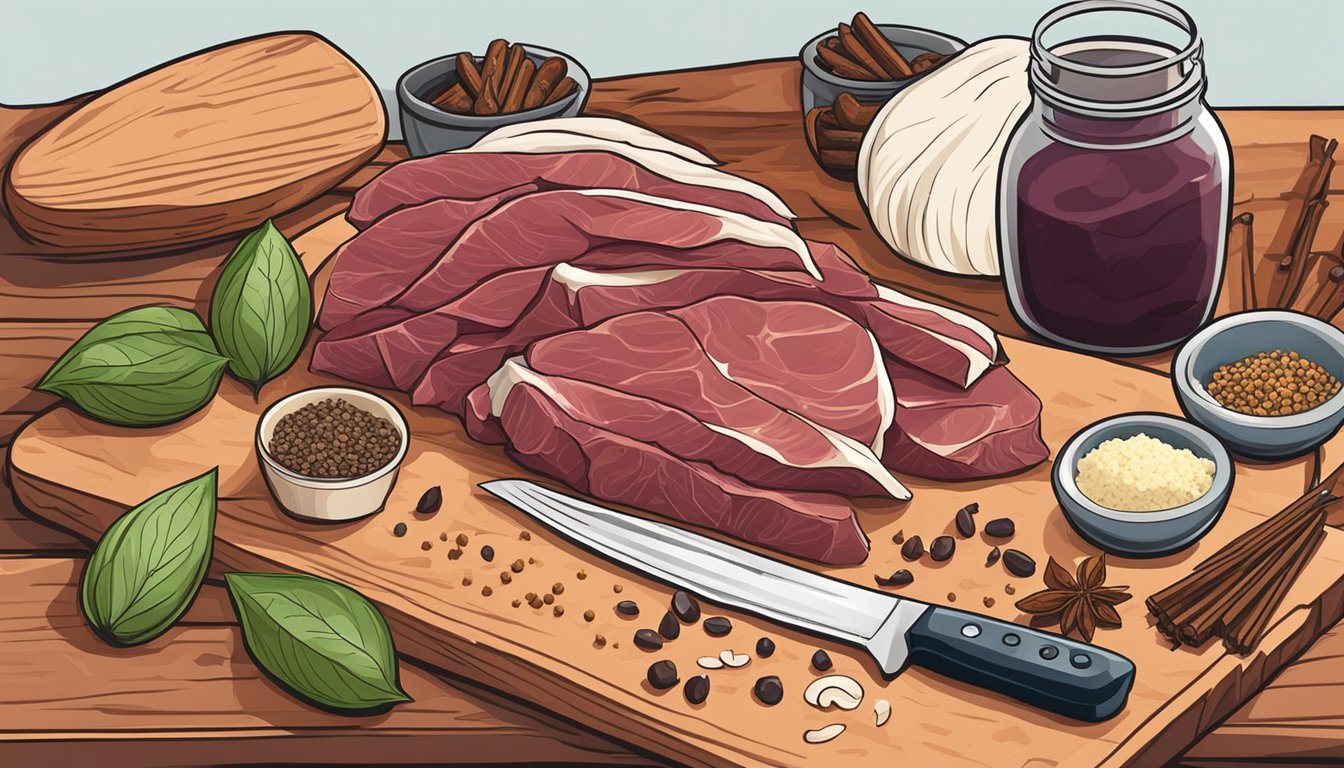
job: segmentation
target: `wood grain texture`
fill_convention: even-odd
[[[529,701],[676,761],[699,765],[798,765],[812,761],[886,765],[895,755],[922,763],[952,764],[953,753],[965,764],[1042,761],[1092,765],[1146,765],[1175,755],[1344,613],[1344,534],[1332,532],[1290,595],[1261,651],[1244,658],[1227,656],[1219,645],[1172,654],[1147,626],[1140,599],[1121,607],[1125,628],[1100,634],[1098,643],[1133,658],[1140,671],[1127,711],[1105,724],[1077,724],[914,669],[886,684],[862,653],[824,642],[839,670],[862,680],[872,696],[891,699],[900,729],[873,728],[867,709],[843,720],[851,727],[842,739],[812,748],[802,743],[801,732],[837,719],[796,701],[810,676],[805,662],[818,642],[744,615],[731,614],[740,637],[775,636],[779,649],[771,659],[715,675],[715,693],[703,708],[688,709],[676,691],[656,696],[642,679],[652,657],[627,642],[635,625],[612,612],[614,583],[643,606],[666,606],[670,593],[541,530],[521,544],[522,517],[476,488],[478,481],[503,476],[526,476],[493,448],[471,442],[455,420],[392,396],[407,414],[413,438],[386,512],[345,526],[312,526],[294,522],[276,510],[260,477],[252,449],[254,422],[265,405],[297,389],[337,382],[297,366],[269,385],[258,405],[239,383],[227,379],[214,403],[179,425],[153,429],[112,428],[60,407],[34,422],[15,441],[11,455],[12,479],[21,502],[38,515],[92,538],[123,509],[160,489],[218,464],[221,499],[215,559],[228,568],[307,571],[346,582],[382,605],[403,653]],[[905,506],[865,500],[857,510],[875,545],[864,567],[821,569],[867,586],[875,569],[896,562],[895,530],[934,536],[947,530],[952,510],[976,500],[986,514],[1011,513],[1019,523],[1014,544],[1044,560],[1045,552],[1070,563],[1092,551],[1062,520],[1050,491],[1047,465],[1009,480],[950,484],[910,481],[916,499]],[[1104,416],[1134,410],[1175,411],[1169,386],[1154,372],[1006,339],[1012,369],[1046,403],[1041,433],[1053,450],[1081,427]],[[1267,466],[1240,466],[1232,502],[1215,530],[1191,550],[1164,559],[1114,562],[1111,579],[1145,595],[1185,573],[1205,555],[1302,493],[1303,461]],[[962,603],[1004,619],[1019,618],[1003,588],[1012,578],[982,565],[989,540],[963,542],[963,553],[903,591],[931,602],[947,602],[949,588]],[[310,270],[354,230],[335,218],[299,239],[296,246]],[[722,650],[725,642],[688,630],[667,652],[689,675],[695,658]],[[565,616],[509,606],[508,599],[563,581]],[[778,674],[791,694],[783,707],[764,708],[749,697],[751,681],[761,674]],[[429,485],[443,486],[445,510],[427,520],[410,511]],[[449,560],[437,541],[463,531],[473,540],[462,560]],[[992,723],[992,738],[972,748],[959,733],[982,722]],[[505,586],[498,573],[519,556],[537,561]],[[498,552],[488,565],[474,553],[487,542]],[[397,520],[412,527],[403,539],[389,535]],[[590,625],[578,615],[589,607],[600,613]],[[605,634],[614,645],[597,648],[594,634]],[[489,598],[479,591],[481,583],[496,586]],[[1072,375],[1066,384],[1056,374],[1066,367]]]
[[[490,692],[453,686],[428,670],[403,662],[400,682],[414,700],[382,715],[351,718],[330,714],[298,703],[260,673],[245,651],[224,587],[206,585],[183,620],[161,637],[134,649],[113,649],[95,638],[79,614],[76,595],[83,561],[68,559],[0,559],[0,700],[0,764],[17,767],[38,765],[161,766],[298,763],[339,764],[466,764],[543,762],[574,765],[647,763],[555,718],[524,716]]]
[[[23,233],[45,243],[102,252],[149,247],[172,247],[253,228],[267,218],[317,197],[369,160],[383,146],[387,121],[378,90],[357,65],[324,39],[312,34],[277,34],[225,45],[146,72],[92,99],[27,145],[15,158],[5,182],[6,206]]]

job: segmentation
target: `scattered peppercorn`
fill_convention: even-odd
[[[405,536],[407,529],[407,525],[403,522],[399,522],[394,526],[393,531],[394,536],[401,537]]]
[[[986,523],[984,528],[985,534],[991,537],[998,538],[1008,538],[1013,536],[1015,532],[1015,525],[1011,519],[1005,518],[999,518]]]
[[[956,602],[956,594],[953,592],[949,592],[947,596],[948,602]]]
[[[693,623],[699,620],[701,613],[700,606],[693,596],[683,590],[679,590],[674,593],[671,605],[672,610],[681,621],[688,623]]]
[[[548,593],[542,596],[542,600],[545,604],[550,605],[555,602],[555,595]]]
[[[899,545],[905,541],[903,531],[897,531],[892,537],[893,543]]]
[[[565,588],[563,584],[557,581],[551,588],[551,592],[556,595],[559,595],[563,593]]]
[[[1215,369],[1206,387],[1209,394],[1222,406],[1243,414],[1257,416],[1280,416],[1301,413],[1317,407],[1338,394],[1342,385],[1337,378],[1317,363],[1303,357],[1296,351],[1286,352],[1276,349],[1271,353],[1261,352]]]
[[[990,551],[987,556],[985,567],[989,567],[998,562],[1001,556],[1001,552],[999,547],[995,546]]]
[[[509,584],[512,580],[512,576],[511,572],[507,571],[500,571],[500,579],[501,583],[505,584]]]
[[[732,630],[732,624],[730,620],[725,617],[709,617],[703,623],[703,627],[706,633],[714,637],[720,637],[728,635]]]
[[[811,659],[811,664],[814,669],[818,671],[826,671],[832,668],[833,663],[828,653],[824,650],[819,649],[813,655]]]
[[[576,578],[580,580],[584,580],[587,578],[587,574],[585,570],[581,570],[576,573]]]
[[[707,675],[702,674],[693,677],[687,680],[683,688],[684,695],[688,702],[693,705],[697,705],[702,703],[706,700],[710,690],[710,682]]]
[[[624,600],[616,604],[616,611],[620,614],[626,616],[638,616],[640,612],[638,605],[634,601]]]
[[[1012,575],[1023,578],[1032,576],[1036,571],[1036,563],[1030,556],[1016,549],[1009,549],[1004,552],[1002,557],[1005,567]]]
[[[650,651],[659,650],[663,647],[664,642],[661,636],[653,630],[645,628],[635,631],[633,638],[635,645],[639,648]]]
[[[601,648],[605,646],[607,642],[605,636],[599,633],[595,635],[594,644],[597,648]]]
[[[534,595],[528,602],[530,607],[534,609],[538,609],[542,608],[544,604],[540,597]]]
[[[517,559],[511,564],[510,569],[515,573],[520,573],[524,570],[525,566],[521,559]]]
[[[647,673],[647,680],[652,687],[659,690],[665,690],[674,686],[680,681],[675,664],[668,660],[659,660],[650,666]]]
[[[387,465],[397,453],[401,445],[401,434],[389,420],[375,415],[339,398],[327,398],[306,405],[279,418],[266,448],[276,462],[290,470],[308,477],[325,478],[352,478],[367,475]]]
[[[753,686],[753,694],[760,702],[768,706],[774,706],[782,701],[784,692],[782,683],[778,677],[772,675],[759,678]]]
[[[529,564],[535,564],[535,558],[531,557],[528,557],[527,562]]]
[[[995,604],[995,599],[989,596],[985,596],[982,602],[986,608],[992,608]]]
[[[589,609],[584,612],[583,617],[586,622],[592,622],[595,618],[595,614],[593,610]]]
[[[613,593],[622,593],[623,589],[622,585],[616,583],[613,587]]]
[[[481,548],[480,552],[482,559],[488,562],[492,562],[495,556],[495,552],[493,547],[489,545],[486,545]]]
[[[461,582],[463,586],[470,586],[472,583],[472,577],[469,575],[463,577],[462,582]]]
[[[442,542],[446,542],[448,538],[446,532],[441,532],[439,536],[439,540]]]
[[[455,543],[460,547],[465,547],[469,542],[469,537],[464,533],[459,533],[455,539]]]
[[[488,585],[482,586],[482,595],[488,597],[493,594],[493,589]]]
[[[516,598],[511,601],[512,608],[516,608],[521,607],[522,601]]]
[[[529,531],[525,530],[519,532],[519,539],[525,541],[531,540],[531,535]]]
[[[671,611],[667,611],[664,615],[659,624],[658,633],[667,640],[673,640],[679,637],[681,627],[679,622]]]
[[[563,616],[565,610],[563,605],[555,605],[553,608],[553,612],[554,616],[558,617]]]
[[[943,562],[949,559],[954,555],[956,547],[956,542],[953,537],[944,535],[936,537],[932,542],[929,550],[930,558],[937,562]]]
[[[756,644],[756,653],[759,658],[766,658],[772,656],[776,648],[775,644],[769,637],[761,637]]]
[[[1004,590],[1006,595],[1014,595],[1016,591],[1014,586],[1011,584],[1006,584]]]
[[[422,542],[421,547],[422,551],[428,551],[432,549],[432,543],[426,540]]]
[[[440,486],[434,486],[425,491],[417,502],[416,509],[416,513],[424,515],[431,515],[437,513],[441,506],[442,502],[442,492]]]
[[[924,554],[924,548],[922,539],[918,534],[907,539],[902,547],[901,553],[903,558],[908,561],[918,560]]]
[[[958,534],[963,538],[969,538],[974,535],[976,528],[974,518],[968,508],[964,507],[956,512],[954,523]]]
[[[457,560],[463,555],[463,551],[459,548],[455,547],[449,551],[447,555],[449,560]]]

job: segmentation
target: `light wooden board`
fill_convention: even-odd
[[[390,763],[479,764],[531,761],[579,765],[644,763],[571,725],[543,716],[527,719],[484,690],[460,690],[425,669],[403,663],[400,682],[415,701],[384,715],[346,718],[300,705],[261,674],[246,653],[225,590],[217,586],[205,586],[184,618],[164,635],[136,649],[113,649],[94,637],[77,608],[77,587],[83,562],[66,558],[0,559],[0,729],[0,764],[16,767],[48,764],[140,768],[192,765],[297,763],[344,764]]]
[[[178,425],[150,430],[107,427],[61,407],[34,422],[11,447],[12,478],[18,497],[33,512],[89,536],[101,531],[121,510],[156,491],[218,464],[221,499],[216,560],[226,568],[298,570],[340,579],[383,605],[403,653],[509,693],[674,760],[703,765],[834,763],[886,765],[894,758],[929,764],[994,764],[1057,761],[1063,764],[1144,765],[1173,756],[1246,697],[1344,611],[1344,534],[1332,532],[1294,588],[1260,651],[1245,658],[1229,657],[1216,645],[1172,653],[1146,623],[1142,598],[1182,575],[1211,551],[1302,493],[1305,462],[1239,467],[1233,502],[1214,531],[1185,553],[1152,561],[1113,561],[1110,582],[1130,585],[1137,598],[1123,606],[1124,629],[1100,633],[1096,642],[1133,658],[1140,671],[1127,711],[1105,724],[1079,724],[916,670],[885,684],[862,654],[730,613],[737,629],[725,640],[689,628],[661,654],[644,653],[629,642],[634,629],[655,624],[668,602],[670,590],[621,570],[540,529],[523,543],[524,518],[474,487],[485,479],[523,474],[495,448],[472,444],[453,418],[394,399],[406,409],[414,438],[386,512],[345,526],[314,526],[295,522],[276,510],[259,475],[251,445],[259,410],[286,393],[336,380],[296,367],[266,388],[258,405],[242,385],[228,379],[212,405]],[[931,538],[949,529],[953,511],[971,500],[981,503],[981,520],[1007,514],[1019,523],[1015,544],[1044,562],[1047,552],[1069,563],[1093,552],[1059,517],[1044,466],[1010,480],[943,485],[911,480],[916,499],[906,506],[863,501],[859,514],[875,545],[863,567],[824,569],[865,586],[900,562],[890,536],[898,530]],[[1137,410],[1174,410],[1167,380],[1145,369],[1083,357],[1023,342],[1003,341],[1013,369],[1044,401],[1043,436],[1054,450],[1079,428],[1106,415]],[[973,538],[942,567],[919,566],[910,596],[977,609],[1007,620],[1019,618],[1004,587],[1013,582],[1019,596],[1039,587],[1039,578],[1019,581],[983,564],[989,542]],[[687,676],[697,658],[730,647],[746,651],[764,633],[776,638],[780,651],[743,669],[715,672],[709,703],[690,709],[677,691],[657,695],[642,678],[654,658],[672,658]],[[811,676],[806,661],[818,644],[830,650],[838,670],[863,680],[871,701],[883,696],[893,703],[892,727],[874,728],[868,705],[842,718],[805,707],[800,694]],[[315,229],[295,244],[310,270],[352,231],[339,218]],[[510,606],[510,599],[563,581],[565,615]],[[762,674],[778,674],[785,683],[786,703],[769,709],[750,698],[751,683]],[[411,511],[421,492],[435,483],[444,488],[445,508],[430,520],[417,519]],[[803,744],[802,730],[839,720],[851,726],[842,737],[822,747]],[[472,538],[463,559],[449,560],[439,534]],[[617,599],[634,599],[645,607],[640,620],[621,619],[612,609]],[[498,576],[515,557],[537,561],[505,587]],[[488,565],[475,553],[487,542],[498,554]],[[398,520],[411,526],[404,539],[389,533]],[[591,624],[580,616],[589,608],[598,614]],[[609,639],[606,648],[593,643],[598,632]]]

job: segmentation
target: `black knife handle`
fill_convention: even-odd
[[[1097,647],[1026,627],[948,608],[933,607],[917,619],[907,634],[911,663],[939,674],[1012,697],[1034,706],[1076,719],[1095,722],[1108,719],[1122,710],[1133,682],[1135,668],[1131,660]]]

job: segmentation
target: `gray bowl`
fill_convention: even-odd
[[[1337,378],[1344,379],[1344,332],[1309,315],[1285,310],[1252,310],[1222,317],[1196,333],[1178,350],[1172,366],[1173,387],[1185,414],[1221,438],[1237,454],[1260,460],[1281,460],[1311,452],[1333,436],[1344,422],[1344,394],[1340,394],[1307,412],[1286,416],[1255,416],[1239,413],[1218,404],[1204,388],[1216,368],[1266,350],[1295,351],[1324,367]]]
[[[502,126],[557,117],[575,117],[582,111],[591,90],[591,79],[586,70],[574,59],[562,53],[531,45],[523,44],[524,54],[538,66],[549,57],[559,57],[566,62],[569,76],[575,80],[577,87],[574,92],[552,104],[505,115],[480,116],[455,114],[434,106],[428,101],[458,82],[455,54],[425,62],[409,70],[399,80],[396,88],[404,137],[413,158],[468,147],[486,134]],[[474,57],[479,66],[484,57]]]
[[[1227,451],[1217,438],[1198,426],[1168,415],[1152,413],[1133,413],[1107,419],[1086,427],[1067,442],[1057,457],[1052,472],[1053,489],[1067,520],[1080,535],[1106,552],[1131,557],[1155,557],[1176,552],[1195,542],[1211,528],[1226,507],[1233,485],[1235,468]],[[1177,448],[1184,448],[1215,463],[1215,472],[1211,488],[1199,499],[1181,506],[1154,512],[1134,512],[1113,510],[1097,504],[1082,493],[1076,483],[1078,461],[1107,439],[1131,437],[1141,432]]]
[[[837,76],[821,68],[816,61],[816,51],[822,40],[835,34],[835,30],[831,29],[813,38],[799,51],[802,65],[801,88],[801,99],[804,116],[815,107],[831,105],[840,93],[852,93],[858,100],[869,103],[883,103],[896,93],[922,78],[928,71],[901,80],[881,81],[856,80]],[[876,25],[880,33],[893,43],[898,52],[909,61],[922,53],[935,53],[952,56],[968,47],[964,41],[938,32],[915,27],[896,25]]]

